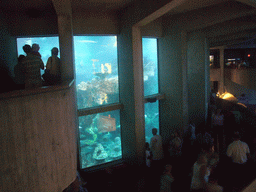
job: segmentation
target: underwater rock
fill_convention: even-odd
[[[115,146],[111,152],[110,152],[109,156],[114,159],[116,159],[121,158],[122,154],[121,146]]]
[[[91,146],[96,144],[96,141],[94,140],[80,140],[80,147],[89,146],[87,145]]]
[[[117,145],[121,145],[121,138],[120,137],[116,137],[115,140],[115,144]]]
[[[112,142],[112,147],[109,153],[109,156],[114,159],[116,159],[121,158],[122,154],[121,141],[120,137],[116,137],[114,140],[113,144]]]
[[[82,134],[80,134],[80,140],[85,140],[89,138],[85,135],[83,134]]]
[[[102,139],[103,142],[110,142],[111,134],[109,132],[103,136]]]
[[[90,146],[84,146],[86,147],[81,147],[81,153],[87,154],[90,153],[92,154],[94,151],[94,147]]]
[[[99,143],[97,147],[95,149],[93,154],[93,158],[98,161],[100,161],[105,160],[108,156],[108,155],[103,146],[101,146],[103,145]]]

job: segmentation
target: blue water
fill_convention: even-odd
[[[86,92],[78,89],[78,96],[77,100],[79,109],[84,107],[79,107],[87,104],[86,103],[97,103],[99,99],[106,99],[101,105],[108,104],[112,98],[116,99],[119,100],[118,91],[112,87],[118,87],[118,77],[117,48],[117,36],[74,36],[74,53],[76,80],[77,88],[83,81],[92,87],[86,90],[94,90],[94,92]],[[112,111],[102,114],[90,115],[79,118],[80,144],[81,161],[82,169],[121,158],[121,148],[117,148],[113,151],[112,146],[121,136],[121,130],[119,116],[119,111]],[[143,38],[142,42],[143,48],[144,74],[144,91],[146,96],[158,93],[158,70],[157,47],[157,39],[153,38]],[[34,43],[39,44],[43,62],[46,66],[47,59],[51,56],[51,49],[55,47],[59,48],[59,38],[57,37],[41,37],[17,38],[17,45],[18,55],[25,54],[21,48],[26,44],[32,45]],[[146,141],[149,142],[149,140],[152,135],[151,130],[154,127],[159,128],[158,106],[158,102],[154,103],[149,103],[145,105],[145,112],[146,128],[145,132]],[[102,116],[114,118],[115,127],[115,131],[105,133],[99,132],[98,125],[98,121]],[[106,73],[107,70],[107,75],[105,80],[98,80],[96,74]],[[96,158],[95,153],[100,147],[107,153],[101,154]],[[107,93],[105,89],[110,88],[118,92],[115,93],[103,95]],[[108,73],[107,65],[111,65],[111,72]],[[99,88],[96,87],[101,84],[104,84]],[[117,83],[113,86],[111,82]]]

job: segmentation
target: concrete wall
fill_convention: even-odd
[[[32,18],[24,14],[16,13],[5,13],[5,17],[6,17],[8,21],[8,25],[12,36],[45,36],[58,35],[58,27],[57,14],[46,12],[37,18]],[[102,34],[119,34],[120,28],[119,29],[120,19],[120,15],[114,12],[104,13],[106,12],[73,12],[72,18],[73,30],[73,35]],[[142,36],[151,36],[158,37],[162,35],[161,19],[146,25],[142,31]]]
[[[117,16],[117,14],[113,13],[90,12],[74,12],[72,16],[73,20],[73,31],[74,35],[85,34],[118,34],[118,28],[119,20]]]
[[[239,70],[233,69],[225,69],[225,78],[227,78],[236,83],[246,87],[250,89],[252,89],[256,90],[256,79],[255,74],[256,70],[254,69],[243,69]]]
[[[189,99],[189,119],[197,125],[201,123],[205,122],[205,115],[207,112],[206,104],[208,100],[207,94],[209,89],[209,75],[209,62],[206,62],[206,56],[207,47],[206,40],[203,34],[195,32],[189,33],[188,42],[188,52],[187,56],[188,66],[188,77]],[[209,53],[208,56],[209,59]]]
[[[120,101],[124,106],[123,110],[121,110],[121,115],[120,119],[122,127],[122,133],[123,155],[124,160],[131,164],[143,164],[145,159],[144,156],[145,133],[144,126],[139,126],[144,123],[144,106],[143,81],[143,77],[142,64],[135,60],[140,58],[138,55],[141,50],[137,53],[135,49],[140,50],[135,45],[141,46],[140,42],[137,42],[142,40],[139,34],[142,30],[132,28],[134,25],[142,19],[143,19],[162,6],[155,1],[145,3],[141,1],[135,5],[126,9],[120,18],[120,32],[117,39],[118,47],[119,78],[120,92]],[[134,36],[134,33],[137,33],[137,35]],[[136,36],[137,39],[133,39]],[[146,28],[149,26],[145,26]]]
[[[182,64],[182,58],[181,56],[182,52],[182,48],[180,43],[182,40],[181,31],[175,30],[171,31],[168,31],[169,34],[158,40],[159,54],[159,76],[160,86],[159,84],[160,93],[165,94],[165,99],[162,101],[160,101],[160,112],[161,110],[160,119],[160,133],[163,137],[165,145],[168,143],[170,136],[170,131],[174,129],[181,129],[183,126],[183,117],[182,113],[183,107],[183,87]]]
[[[193,31],[193,27],[189,32],[185,20],[181,26],[175,22],[173,17],[168,18],[166,17],[163,22],[164,28],[163,37],[158,39],[159,45],[159,62],[160,92],[166,94],[166,100],[160,102],[161,112],[161,131],[167,143],[171,129],[180,129],[181,132],[186,130],[188,123],[195,123],[196,126],[205,122],[207,115],[210,90],[210,79],[209,56],[209,48],[207,40],[203,33]]]
[[[4,13],[0,12],[0,38],[1,42],[0,51],[0,68],[8,71],[10,76],[14,79],[14,71],[13,73],[14,67],[18,62],[17,59],[18,57],[17,52],[17,48],[16,41],[15,37],[11,36],[7,21],[8,19]]]
[[[43,14],[36,18],[32,18],[26,15],[27,14],[17,13],[10,13],[6,14],[8,18],[9,22],[8,23],[10,27],[11,35],[14,36],[35,36],[33,35],[40,36],[48,36],[57,35],[58,33],[57,15],[52,13],[45,12]]]
[[[119,73],[120,97],[120,103],[124,104],[124,108],[121,112],[120,118],[121,116],[120,122],[122,126],[122,133],[121,133],[123,144],[122,142],[123,154],[123,158],[131,164],[136,163],[135,159],[136,159],[136,146],[135,123],[135,116],[134,109],[135,111],[134,90],[134,83],[133,64],[132,51],[133,53],[132,46],[132,37],[131,39],[132,33],[131,29],[124,28],[120,33],[117,40],[118,52]]]
[[[244,88],[256,90],[256,86],[255,81],[256,83],[256,78],[255,76],[256,70],[252,68],[253,69],[225,69],[224,72],[224,77],[229,80],[240,85],[246,87]],[[220,81],[220,69],[210,69],[210,77],[211,81]],[[226,80],[224,83],[226,87]]]

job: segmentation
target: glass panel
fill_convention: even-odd
[[[29,37],[25,38],[17,38],[17,45],[18,55],[26,55],[24,52],[22,47],[26,44],[28,44],[31,46],[35,43],[39,44],[40,48],[40,50],[39,51],[42,57],[41,57],[45,65],[46,65],[48,59],[51,55],[51,50],[53,47],[57,47],[59,50],[59,37]]]
[[[158,67],[157,48],[157,39],[155,38],[142,38],[143,56],[143,60],[144,80],[144,96],[146,96],[156,94],[159,92],[158,87]]]
[[[117,55],[117,40],[116,36],[74,36],[75,60],[76,77],[77,91],[77,101],[78,109],[80,109],[92,107],[119,102],[118,74]]]
[[[157,101],[153,103],[146,103],[145,106],[145,138],[146,142],[150,142],[150,138],[153,136],[152,133],[152,128],[157,128],[159,134],[159,102]]]
[[[81,158],[80,160],[82,169],[101,164],[120,159],[122,158],[121,136],[120,119],[120,110],[115,110],[117,111],[113,111],[80,117],[79,118],[80,145],[80,154]]]
[[[159,93],[158,86],[158,68],[157,47],[157,39],[155,38],[142,38],[143,60],[144,83],[144,96],[147,96]],[[146,142],[150,142],[150,138],[152,137],[152,128],[157,128],[159,134],[159,103],[158,101],[154,103],[146,103],[145,106],[145,138]]]

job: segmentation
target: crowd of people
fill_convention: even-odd
[[[182,174],[184,165],[182,164],[186,163],[189,164],[189,161],[193,159],[194,161],[189,168],[190,184],[190,189],[187,191],[210,192],[235,191],[234,187],[240,184],[245,175],[248,175],[247,171],[249,170],[251,159],[250,150],[248,144],[241,140],[241,135],[236,129],[231,133],[224,135],[223,126],[224,117],[221,110],[217,109],[213,116],[213,125],[209,127],[211,128],[201,127],[196,128],[195,139],[191,138],[193,134],[193,128],[189,139],[187,138],[182,137],[178,130],[175,130],[171,136],[168,148],[168,153],[164,153],[164,148],[161,136],[157,134],[157,129],[153,127],[152,132],[153,135],[149,143],[146,143],[146,161],[148,182],[149,188],[155,191],[166,192],[177,191],[181,190],[177,183],[184,184],[186,176]],[[184,151],[187,154],[183,154],[183,149],[185,150],[186,138],[190,141],[189,151]],[[228,140],[224,139],[229,136]]]
[[[24,88],[27,89],[33,88],[40,87],[44,85],[52,85],[57,83],[60,82],[61,78],[60,69],[60,60],[58,56],[59,51],[57,47],[52,48],[51,53],[51,57],[48,58],[46,65],[46,68],[41,58],[41,55],[39,51],[41,47],[37,44],[32,44],[32,46],[31,46],[27,44],[23,46],[23,51],[24,51],[26,55],[19,55],[18,60],[18,64],[15,66],[14,71],[16,81],[20,83],[18,84],[24,85]],[[41,70],[44,70],[44,74],[42,76],[41,74]]]

